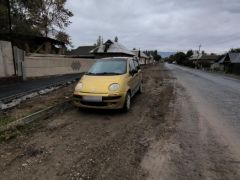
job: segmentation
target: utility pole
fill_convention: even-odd
[[[202,45],[200,43],[199,48],[199,55],[201,50]]]
[[[201,49],[202,45],[200,43],[199,48],[198,55],[196,63],[196,67],[198,68],[198,62],[200,57]]]

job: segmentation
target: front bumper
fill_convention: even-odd
[[[74,99],[73,101],[75,106],[80,107],[87,108],[104,109],[119,109],[123,108],[125,100],[126,93],[122,93],[106,94],[101,94],[85,93],[75,92],[74,95]],[[99,102],[89,101],[84,100],[84,96],[92,97],[93,96],[102,97],[102,101]]]

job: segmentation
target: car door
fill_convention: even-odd
[[[129,74],[130,78],[129,81],[129,85],[131,89],[132,93],[133,96],[137,90],[138,86],[137,88],[138,84],[138,79],[137,81],[138,77],[137,74],[138,74],[133,60],[131,58],[129,61]],[[136,71],[135,73],[131,73],[134,71]]]
[[[137,89],[139,89],[142,79],[142,74],[139,62],[137,62],[139,61],[134,59],[134,62],[135,68],[137,71],[136,77],[137,83]]]

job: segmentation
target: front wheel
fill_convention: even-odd
[[[131,96],[129,92],[126,94],[126,96],[125,101],[123,109],[126,113],[127,112],[130,110],[131,106]]]

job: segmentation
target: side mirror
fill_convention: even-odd
[[[128,73],[132,76],[138,72],[137,70],[132,70]]]

